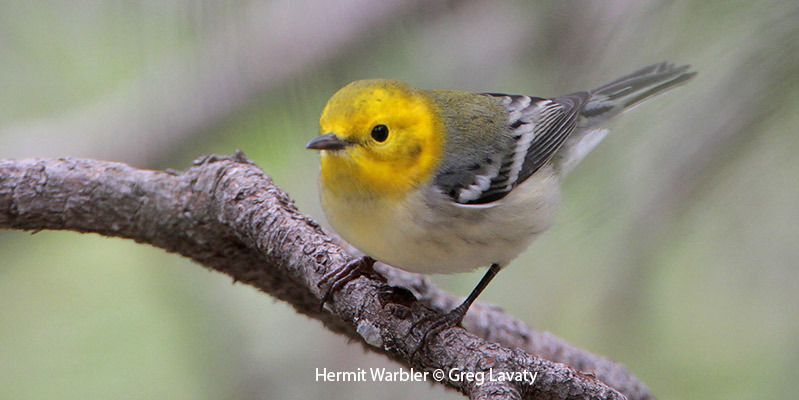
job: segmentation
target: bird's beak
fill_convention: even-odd
[[[306,145],[306,149],[321,150],[341,150],[351,144],[351,143],[345,140],[340,139],[334,133],[329,133],[324,135],[319,136],[313,139]]]

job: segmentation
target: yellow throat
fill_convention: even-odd
[[[411,88],[401,82],[385,80],[355,81],[340,90],[328,101],[320,120],[322,134],[331,133],[348,144],[343,149],[321,151],[321,178],[323,190],[342,198],[395,198],[402,197],[430,180],[437,168],[442,157],[445,139],[445,127],[437,107],[425,93]],[[376,140],[372,131],[379,125],[384,125],[387,134],[384,140]]]

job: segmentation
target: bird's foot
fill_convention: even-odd
[[[428,341],[447,329],[460,325],[470,305],[464,302],[446,314],[436,314],[422,318],[413,325],[411,332],[420,331],[421,337],[416,346],[411,353],[410,359],[413,359],[419,351],[427,345]]]
[[[320,305],[320,311],[327,302],[329,302],[335,292],[341,289],[348,283],[358,277],[364,275],[376,276],[382,279],[383,277],[378,274],[373,268],[375,261],[372,257],[364,256],[353,260],[341,267],[333,270],[325,274],[321,279],[318,285],[319,288],[323,289],[323,293]]]

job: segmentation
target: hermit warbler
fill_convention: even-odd
[[[321,151],[321,202],[330,223],[343,238],[363,252],[367,256],[325,276],[328,286],[324,300],[358,274],[370,269],[375,259],[412,272],[449,273],[469,271],[482,266],[490,266],[486,274],[464,302],[446,315],[441,326],[458,325],[469,307],[494,276],[551,225],[559,200],[559,181],[609,133],[599,126],[630,107],[687,81],[695,75],[688,67],[662,63],[649,66],[595,89],[554,98],[441,90],[422,90],[394,80],[367,80],[353,82],[338,91],[327,103],[320,120],[322,134],[309,142],[307,148]]]

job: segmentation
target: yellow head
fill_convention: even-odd
[[[443,151],[445,136],[444,125],[434,104],[424,93],[397,81],[379,80],[355,81],[338,91],[328,102],[321,116],[320,125],[322,135],[311,141],[307,147],[321,151],[322,182],[325,189],[347,197],[400,197],[428,181],[438,166]]]

